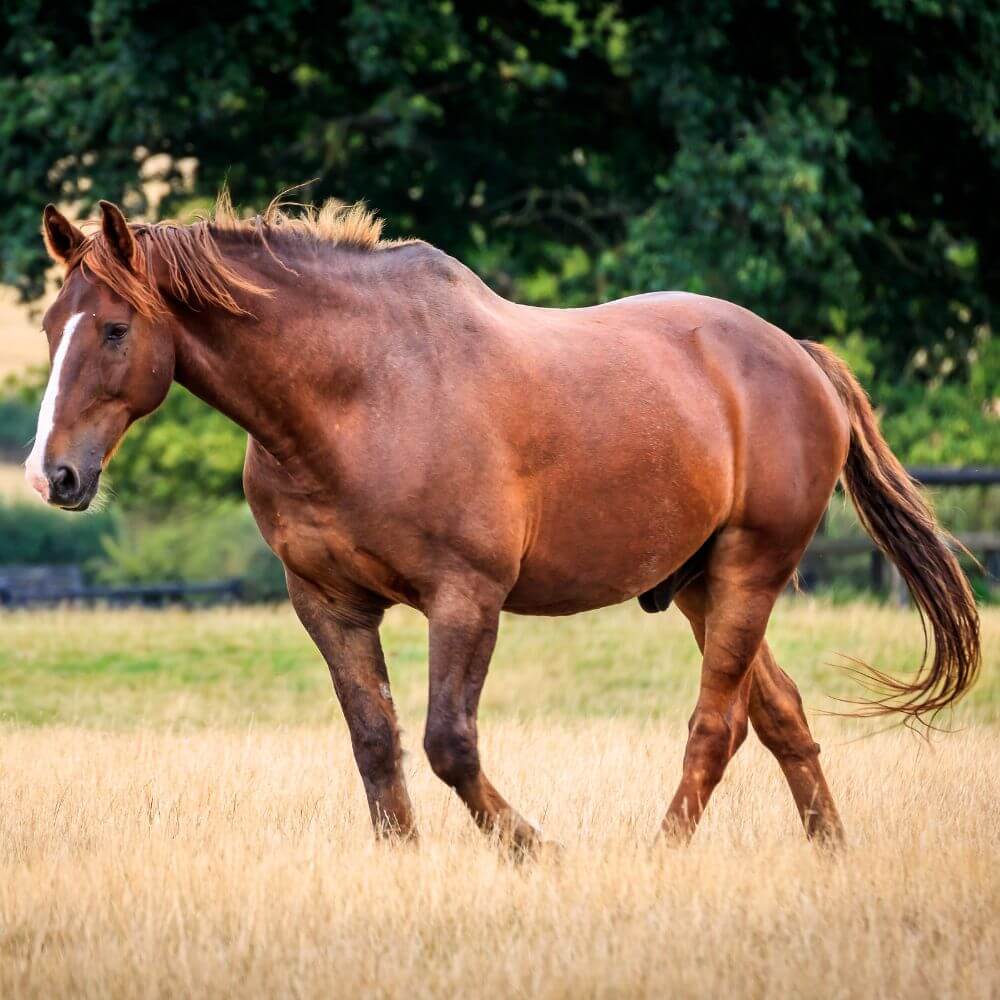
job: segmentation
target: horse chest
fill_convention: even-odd
[[[327,498],[322,503],[277,487],[273,482],[248,479],[245,484],[248,501],[262,535],[271,549],[291,572],[333,593],[347,592],[360,587],[396,602],[413,603],[416,597],[397,571],[378,553],[376,543],[366,535],[364,521],[352,515],[350,510]]]
[[[268,503],[259,507],[252,505],[258,525],[265,540],[282,562],[298,575],[313,579],[331,571],[348,572],[351,568],[354,544],[333,512],[327,508],[320,512],[314,509],[308,504],[273,495]]]

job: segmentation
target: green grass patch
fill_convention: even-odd
[[[339,715],[325,665],[287,605],[184,612],[68,610],[5,613],[0,619],[4,640],[0,658],[0,722],[26,725],[72,724],[104,728],[322,724]],[[687,717],[696,698],[700,657],[685,621],[676,611],[649,617],[632,604],[566,619],[536,619],[505,616],[482,706],[484,717]],[[797,680],[809,709],[837,709],[833,696],[848,697],[862,693],[836,654],[855,656],[899,675],[914,669],[923,645],[916,613],[862,602],[838,605],[795,596],[780,602],[767,634],[780,663]],[[426,623],[419,614],[399,607],[388,614],[382,633],[395,696],[405,726],[420,729],[427,699]],[[983,609],[985,663],[980,682],[955,715],[955,719],[1000,720],[1000,608]]]

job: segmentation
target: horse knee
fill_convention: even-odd
[[[478,752],[473,737],[466,731],[462,731],[450,723],[440,723],[429,720],[424,739],[424,748],[432,769],[437,776],[451,787],[458,788],[467,782],[478,773],[479,767]]]

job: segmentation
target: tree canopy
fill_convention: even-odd
[[[265,0],[190,6],[151,0],[91,0],[53,12],[39,0],[6,4],[7,36],[0,51],[0,204],[4,216],[1,278],[31,297],[40,293],[46,263],[37,233],[40,208],[49,199],[78,204],[83,213],[99,198],[121,199],[131,211],[149,211],[140,172],[159,162],[168,191],[158,211],[182,216],[204,205],[226,181],[238,202],[259,207],[281,188],[308,181],[301,198],[364,198],[388,218],[390,235],[418,235],[466,261],[499,291],[525,301],[568,306],[650,289],[685,288],[729,298],[759,312],[796,336],[833,341],[871,386],[884,385],[890,410],[948,414],[995,444],[996,354],[989,337],[1000,292],[1000,215],[994,205],[1000,159],[1000,6],[980,0],[784,0],[686,0],[670,5],[569,0],[463,4],[450,0]],[[947,461],[964,435],[951,420]]]

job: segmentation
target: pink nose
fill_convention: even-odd
[[[49,497],[49,480],[40,472],[33,469],[26,469],[25,477],[30,486],[46,501]]]

